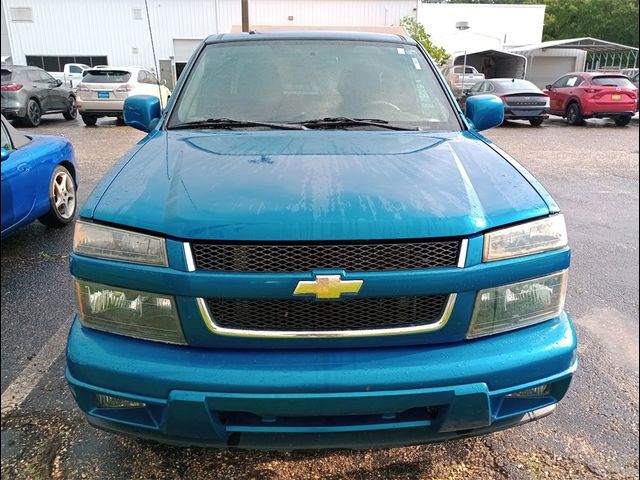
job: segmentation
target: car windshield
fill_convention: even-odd
[[[592,78],[592,84],[600,86],[614,86],[621,87],[634,88],[633,84],[630,81],[627,77],[621,76],[600,76]]]
[[[528,81],[519,79],[499,81],[494,81],[498,86],[500,90],[509,91],[533,91],[535,92],[540,90],[534,84]]]
[[[114,70],[93,70],[86,73],[83,77],[82,82],[85,83],[126,83],[131,77],[131,73],[126,71]]]
[[[214,119],[228,119],[258,122],[288,123],[322,119],[372,119],[381,120],[403,127],[416,127],[427,130],[455,130],[460,128],[454,110],[448,101],[429,64],[416,47],[398,43],[314,40],[275,40],[269,41],[223,42],[206,46],[198,57],[180,94],[167,124],[167,128]],[[366,125],[352,123],[349,128],[372,129],[381,128],[371,124]]]

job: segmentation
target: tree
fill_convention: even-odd
[[[402,18],[401,25],[406,29],[408,34],[417,42],[421,44],[438,65],[443,65],[449,58],[449,56],[444,48],[436,46],[432,41],[429,34],[426,31],[424,26],[414,18],[410,16]]]

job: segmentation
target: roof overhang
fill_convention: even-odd
[[[544,42],[537,44],[510,48],[509,51],[522,54],[529,55],[538,50],[544,51],[550,49],[579,49],[587,52],[596,53],[615,53],[638,52],[638,48],[634,47],[589,37],[577,38]]]

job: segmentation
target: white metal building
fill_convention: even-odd
[[[7,38],[14,64],[33,64],[56,72],[65,63],[77,62],[90,64],[131,65],[150,66],[154,65],[144,0],[3,0],[2,6],[8,29]],[[241,0],[149,0],[149,18],[162,77],[168,79],[174,68],[180,69],[202,39],[212,34],[229,32],[233,25],[241,24]],[[288,26],[292,29],[301,26],[343,26],[374,27],[399,25],[402,18],[414,14],[419,0],[249,0],[249,12],[250,24]]]

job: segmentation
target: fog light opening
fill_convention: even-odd
[[[526,389],[516,392],[507,395],[507,397],[516,398],[522,398],[541,397],[550,396],[552,388],[552,383],[546,383],[538,386]]]
[[[145,403],[141,402],[124,399],[104,394],[95,394],[96,406],[99,408],[137,408],[144,407],[147,405]]]

